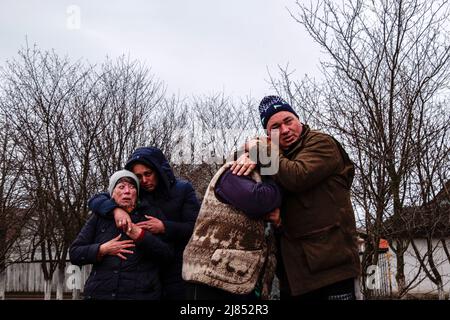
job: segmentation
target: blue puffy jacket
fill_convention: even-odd
[[[175,253],[175,260],[165,268],[161,274],[163,283],[163,299],[186,299],[186,287],[181,275],[183,251],[192,234],[200,207],[195,191],[191,183],[182,180],[176,179],[168,161],[158,148],[150,147],[143,147],[135,150],[127,162],[125,168],[131,170],[133,165],[137,163],[142,163],[152,168],[157,172],[159,179],[159,183],[155,191],[150,193],[141,188],[139,197],[142,203],[157,207],[155,210],[160,210],[159,214],[163,214],[167,220],[163,221],[165,227],[165,232],[164,236],[166,240],[173,244]],[[115,202],[111,200],[109,194],[105,193],[100,193],[89,200],[89,209],[103,216],[108,216],[116,206]]]
[[[100,245],[122,234],[121,240],[131,239],[116,227],[113,219],[93,214],[86,223],[71,246],[69,253],[72,264],[79,265],[93,264],[93,268],[84,288],[84,299],[149,299],[153,300],[161,298],[162,293],[160,271],[173,260],[174,254],[173,248],[159,237],[146,232],[144,237],[140,242],[136,243],[136,247],[127,249],[135,252],[131,254],[124,254],[128,260],[123,260],[116,256],[106,255],[98,262],[97,256]],[[149,210],[141,207],[129,215],[134,223],[145,220],[144,214],[154,214],[153,210]]]

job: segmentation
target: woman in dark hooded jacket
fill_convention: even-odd
[[[142,189],[139,196],[141,203],[152,206],[155,212],[164,215],[166,219],[158,219],[150,218],[147,222],[138,224],[155,234],[161,234],[163,238],[174,246],[175,256],[174,261],[162,270],[161,277],[163,284],[163,299],[174,300],[181,300],[186,299],[186,284],[181,276],[183,253],[184,249],[192,234],[200,206],[194,189],[189,182],[176,179],[166,158],[158,148],[152,147],[142,147],[135,150],[126,163],[125,168],[135,173],[140,180]],[[107,193],[101,193],[93,197],[89,202],[89,209],[101,216],[114,216],[117,226],[126,228],[127,223],[120,225],[120,221],[129,218],[117,206]]]

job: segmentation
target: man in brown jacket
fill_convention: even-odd
[[[360,264],[356,240],[356,231],[355,218],[350,199],[350,189],[354,174],[354,167],[347,154],[338,142],[331,136],[311,129],[300,122],[298,116],[288,103],[276,96],[267,96],[261,102],[259,108],[262,123],[271,139],[255,139],[248,142],[245,147],[249,152],[240,157],[232,167],[233,173],[240,175],[248,173],[255,165],[248,154],[256,154],[255,148],[260,152],[275,153],[279,155],[277,172],[273,174],[273,178],[284,190],[283,202],[281,208],[282,226],[279,230],[279,242],[281,255],[279,271],[281,299],[309,299],[348,300],[355,299],[354,279],[360,274]]]

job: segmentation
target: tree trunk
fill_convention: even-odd
[[[56,300],[63,300],[63,296],[65,281],[65,264],[60,264],[58,267],[57,287],[56,290]]]
[[[68,289],[72,290],[72,300],[79,300],[80,298],[81,282],[81,271],[79,267],[74,265],[70,264],[67,269],[66,272],[68,276],[66,282]]]
[[[406,284],[404,272],[404,258],[403,253],[399,254],[396,254],[397,264],[396,277],[398,294],[398,298],[402,298],[405,292]]]
[[[6,282],[6,268],[3,268],[1,272],[0,270],[0,300],[5,300]]]
[[[73,287],[72,294],[72,300],[80,300],[80,289],[74,288]]]
[[[445,300],[446,297],[443,284],[441,279],[438,285],[438,299],[441,300]]]
[[[50,279],[45,279],[44,282],[44,300],[51,300],[51,290],[52,280]]]
[[[397,281],[398,290],[397,294],[399,299],[403,300],[404,299],[404,295],[406,283],[404,274],[397,271],[396,279]]]
[[[3,212],[1,213],[0,214],[0,268],[0,300],[5,300],[6,282],[6,251],[5,247],[6,243],[6,231],[4,227],[1,227],[5,225],[4,220],[4,216]],[[0,200],[2,196],[0,193]],[[1,176],[0,179],[1,181]]]
[[[361,286],[361,278],[356,277],[354,282],[355,288],[355,294],[356,300],[364,300],[363,288]]]

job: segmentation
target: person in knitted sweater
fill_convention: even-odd
[[[281,193],[277,185],[269,179],[262,180],[261,176],[256,169],[251,176],[237,176],[230,173],[231,161],[222,166],[212,179],[206,191],[194,229],[193,233],[183,253],[183,262],[182,275],[184,280],[190,283],[188,299],[197,300],[228,300],[235,301],[265,299],[269,297],[276,264],[274,239],[271,227],[267,222],[269,220],[278,227],[280,223],[278,207],[281,203]]]

